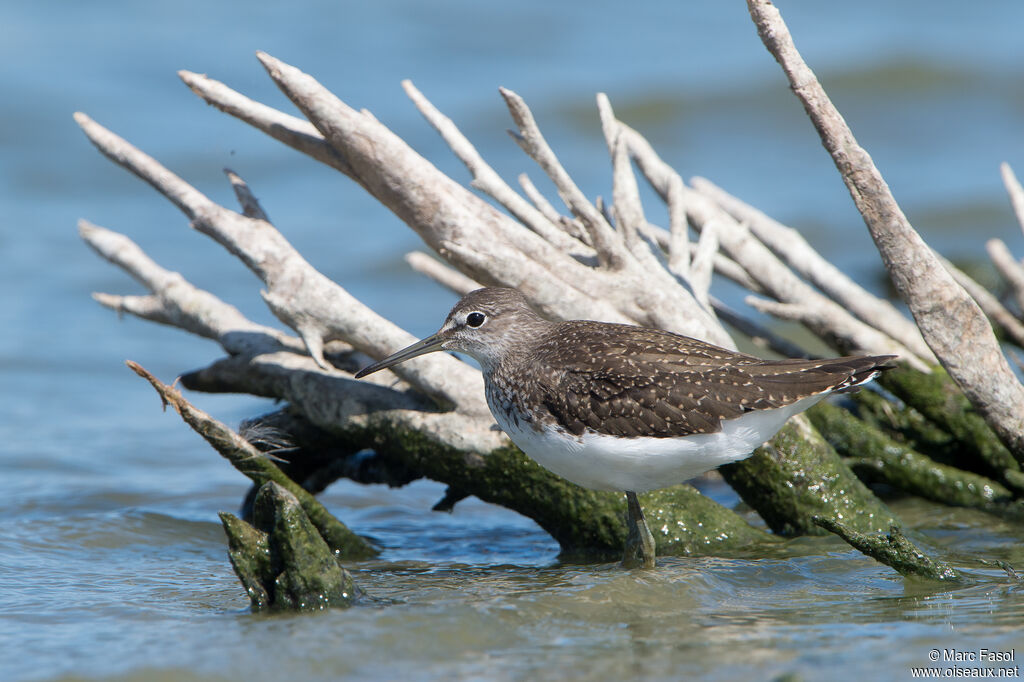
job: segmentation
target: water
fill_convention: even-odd
[[[235,510],[248,484],[193,434],[121,363],[133,358],[166,380],[220,357],[213,344],[155,325],[116,317],[89,300],[89,292],[140,293],[140,287],[82,247],[74,223],[81,216],[131,236],[157,261],[226,299],[257,321],[276,324],[258,296],[259,283],[147,187],[98,155],[70,119],[78,109],[145,149],[219,202],[232,201],[220,169],[229,165],[247,179],[282,232],[322,271],[417,335],[433,330],[452,297],[403,268],[400,257],[418,244],[415,235],[350,182],[203,105],[174,77],[177,68],[205,72],[257,98],[290,110],[251,55],[259,48],[311,72],[351,104],[371,110],[447,173],[464,180],[467,175],[403,95],[398,82],[407,76],[455,121],[506,178],[525,170],[545,190],[543,179],[503,132],[511,125],[495,88],[511,87],[527,98],[556,151],[589,195],[610,194],[607,158],[593,103],[594,92],[606,91],[620,116],[641,130],[685,176],[701,174],[803,231],[826,255],[870,286],[878,288],[876,255],[841,183],[739,3],[514,3],[364,3],[216,4],[9,2],[0,14],[0,203],[4,217],[0,240],[0,462],[0,679],[414,679],[765,679],[792,671],[810,679],[840,674],[902,679],[936,647],[1020,649],[1021,591],[974,561],[979,555],[1024,565],[1021,529],[986,516],[902,501],[896,510],[940,551],[986,580],[962,589],[908,581],[832,539],[795,539],[770,554],[663,560],[655,573],[623,573],[613,565],[560,565],[554,543],[528,520],[470,499],[449,516],[428,511],[444,490],[426,481],[399,491],[337,483],[322,498],[347,524],[385,544],[380,560],[351,567],[362,587],[387,603],[312,616],[253,616],[228,564],[216,511]],[[1019,256],[1024,250],[997,173],[1005,159],[1023,175],[1024,4],[1005,1],[934,9],[933,3],[782,4],[799,45],[884,173],[911,219],[929,242],[955,259],[982,260],[984,238],[1002,237]],[[269,401],[242,396],[191,395],[197,404],[230,424],[273,408]],[[725,286],[720,294],[740,306],[742,295]],[[708,492],[729,503],[736,499],[717,486]],[[650,202],[651,219],[663,222],[663,209]]]

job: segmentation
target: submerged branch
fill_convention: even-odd
[[[821,527],[837,535],[859,551],[894,569],[902,575],[941,581],[963,582],[967,579],[958,571],[946,563],[928,557],[906,538],[899,526],[893,525],[887,535],[859,533],[845,524],[829,518],[817,517],[814,521]]]

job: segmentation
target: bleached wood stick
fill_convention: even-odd
[[[704,178],[696,177],[691,179],[692,188],[714,201],[736,219],[746,224],[754,235],[767,246],[793,270],[863,321],[902,343],[927,362],[937,362],[916,326],[889,302],[870,293],[819,254],[797,230],[779,223],[759,210],[731,195]]]
[[[689,227],[685,204],[683,179],[676,173],[672,173],[668,179],[665,200],[667,205],[669,217],[669,238],[665,246],[668,256],[669,269],[678,276],[688,278],[691,259],[689,244]]]
[[[500,91],[519,130],[518,134],[512,137],[528,155],[535,160],[552,180],[566,205],[584,223],[602,265],[614,270],[625,267],[626,256],[624,247],[604,217],[586,197],[563,167],[543,136],[529,108],[519,95],[503,87]]]
[[[576,240],[589,246],[589,237],[581,227],[576,219],[560,214],[541,192],[535,186],[526,173],[520,173],[517,180],[524,193],[540,212],[544,215],[554,224],[558,226]]]
[[[817,335],[845,352],[866,352],[897,355],[912,366],[925,372],[929,367],[903,344],[851,315],[842,307],[807,284],[793,273],[743,225],[736,222],[719,208],[691,190],[687,189],[687,204],[691,219],[698,226],[714,220],[718,225],[719,242],[728,255],[756,280],[764,290],[781,303],[793,305],[807,313],[800,321]]]
[[[384,382],[350,379],[348,375],[337,371],[330,373],[323,371],[308,356],[279,352],[247,356],[232,356],[215,362],[203,369],[183,376],[183,385],[192,390],[241,392],[284,400],[313,423],[332,432],[347,431],[359,432],[399,428],[417,432],[428,441],[464,453],[487,453],[509,443],[495,426],[490,414],[468,414],[460,409],[440,412],[422,395],[408,390],[408,385],[385,375]]]
[[[764,294],[763,288],[738,264],[720,251],[716,250],[712,255],[712,263],[714,271],[753,293]],[[674,248],[681,248],[685,245],[689,255],[684,259],[680,257],[680,262],[685,262],[688,271],[690,260],[697,258],[699,244],[691,242],[688,238],[672,246],[673,237],[668,229],[647,223],[645,230],[645,235],[652,239],[664,251],[668,252]],[[685,281],[688,276],[680,275],[670,264],[669,268],[672,273]],[[684,217],[684,223],[688,220]]]
[[[615,118],[610,102],[604,93],[598,93],[597,102],[603,130],[613,163],[613,212],[627,246],[640,264],[650,271],[660,271],[663,267],[654,255],[650,244],[640,235],[651,235],[655,228],[645,218],[636,178],[631,163],[628,139],[629,128]],[[685,217],[673,213],[673,207],[678,213],[679,203],[670,208],[670,219],[674,232],[670,230],[668,270],[686,283],[692,295],[708,314],[715,315],[709,299],[713,259],[718,250],[717,231],[713,228],[701,237],[693,263],[680,263],[689,253]]]
[[[1014,374],[1000,348],[987,319],[975,301],[960,287],[909,223],[868,154],[856,141],[852,133],[797,50],[777,8],[767,0],[748,0],[748,8],[763,42],[782,67],[794,92],[800,99],[845,182],[873,238],[894,283],[913,315],[924,338],[940,361],[988,423],[1020,461],[1024,461],[1024,388]]]
[[[696,297],[705,307],[709,306],[709,293],[715,258],[719,244],[719,223],[712,220],[705,224],[702,229],[688,271],[688,279]]]
[[[627,321],[645,316],[627,291],[615,293],[608,281],[602,282],[587,268],[460,185],[451,180],[375,119],[352,109],[307,74],[262,52],[258,57],[279,87],[314,124],[331,147],[344,157],[365,188],[417,232],[432,249],[466,275],[488,285],[519,287],[531,300],[554,317],[578,317],[586,314],[611,321]]]
[[[477,203],[463,204],[445,200],[455,187],[457,193],[466,191],[440,173],[366,112],[357,112],[343,104],[305,74],[261,52],[258,56],[281,87],[300,99],[307,98],[314,109],[325,116],[323,124],[331,129],[352,131],[353,151],[369,156],[373,153],[372,144],[379,144],[394,162],[393,170],[407,169],[415,181],[405,188],[397,175],[379,179],[374,192],[361,174],[354,169],[345,156],[332,146],[318,129],[308,121],[288,115],[255,101],[208,77],[185,71],[178,73],[190,89],[210,104],[306,154],[343,172],[387,205],[415,229],[434,250],[445,255],[445,242],[478,244],[497,247],[492,250],[463,252],[468,258],[460,267],[485,271],[489,263],[495,275],[486,281],[490,284],[517,285],[506,278],[521,269],[518,276],[533,282],[549,281],[537,269],[542,264],[557,270],[564,269],[571,258],[554,251],[534,234],[534,241],[520,239],[514,231],[519,225],[474,196]],[[432,192],[436,194],[444,211],[437,212],[436,219],[417,222],[417,218],[432,215],[427,202]],[[378,189],[392,183],[399,191],[396,195],[404,200],[389,203],[387,194]],[[538,263],[522,258],[512,250],[496,248],[511,240],[516,248],[525,252]],[[557,289],[562,298],[581,308],[586,306],[559,285]],[[540,301],[546,300],[545,290],[530,291]],[[496,229],[491,223],[496,220],[508,222]],[[511,239],[497,239],[496,231],[502,232]],[[453,206],[461,211],[461,219],[453,214]],[[474,228],[489,236],[480,238]],[[360,135],[367,143],[358,145]],[[615,315],[609,310],[604,310],[608,317]]]
[[[1008,193],[1014,213],[1020,227],[1024,232],[1024,187],[1022,187],[1009,164],[1004,162],[1000,166],[1001,175]]]
[[[118,266],[153,292],[147,297],[124,297],[99,294],[96,298],[106,306],[178,328],[217,341],[231,356],[187,376],[185,383],[190,388],[209,391],[234,391],[287,400],[315,423],[326,429],[357,428],[382,419],[409,429],[423,429],[428,436],[449,447],[485,453],[502,444],[503,438],[494,430],[490,414],[436,413],[429,404],[405,390],[393,390],[386,385],[396,383],[385,374],[357,381],[345,379],[348,373],[320,368],[305,352],[301,341],[278,330],[248,321],[237,309],[155,263],[130,238],[82,220],[79,234],[98,254]],[[124,305],[132,299],[145,299],[145,306]]]
[[[480,155],[476,149],[449,118],[441,113],[408,79],[402,82],[403,89],[423,116],[438,132],[456,155],[472,174],[471,186],[489,195],[507,209],[521,222],[558,249],[574,255],[592,255],[592,250],[573,239],[543,213],[514,191]]]
[[[652,283],[649,275],[637,266],[613,277],[564,253],[472,193],[453,182],[370,115],[352,110],[308,75],[261,52],[258,57],[281,89],[315,124],[319,138],[295,127],[282,131],[289,124],[287,117],[234,92],[221,84],[212,85],[207,79],[191,76],[187,82],[209,102],[345,172],[411,226],[435,252],[465,274],[486,285],[518,287],[543,312],[554,319],[587,318],[658,326],[728,346],[732,343],[728,336],[680,286],[659,281]]]
[[[106,307],[180,329],[217,342],[233,359],[233,370],[237,380],[249,370],[254,358],[290,354],[302,359],[285,363],[301,362],[305,373],[315,372],[329,378],[336,375],[336,371],[320,369],[305,353],[305,347],[300,339],[274,328],[252,322],[237,309],[214,295],[191,284],[178,273],[167,270],[155,262],[134,242],[124,235],[83,220],[79,222],[79,235],[97,254],[120,268],[149,290],[152,294],[144,296],[121,296],[99,293],[92,296]],[[381,403],[378,394],[359,395],[358,387],[368,382],[383,385],[394,383],[393,379],[369,377],[361,382],[354,382],[357,392],[351,398],[379,409],[409,409],[409,403]],[[253,390],[253,394],[281,397],[263,388]],[[339,397],[324,393],[325,400]]]
[[[957,281],[978,303],[987,316],[995,323],[1002,327],[1018,346],[1024,347],[1024,324],[1018,319],[987,289],[946,259],[939,256],[942,263],[947,268]]]
[[[643,257],[638,253],[639,233],[646,222],[637,184],[631,168],[627,149],[619,133],[619,123],[615,118],[609,101],[605,93],[599,93],[596,99],[603,132],[612,162],[612,177],[613,183],[612,206],[613,214],[616,218],[615,224],[622,233],[625,244],[634,253],[634,257]]]
[[[405,261],[413,270],[426,276],[457,294],[462,296],[481,287],[479,283],[475,281],[426,253],[418,251],[405,254]]]
[[[608,98],[602,93],[598,93],[597,100],[599,114],[612,162],[613,174],[613,205],[611,209],[623,240],[636,262],[653,281],[659,275],[666,280],[666,288],[673,285],[667,281],[664,265],[655,255],[654,250],[657,246],[648,238],[641,238],[651,233],[652,227],[646,220],[635,175],[633,170],[625,137],[622,133],[623,125],[616,119]],[[712,252],[703,255],[708,261],[708,270],[696,273],[707,277],[695,279],[683,279],[691,295],[708,316],[714,317],[714,311],[708,301],[708,289],[710,285],[710,262],[717,247],[716,241]]]
[[[1000,239],[991,239],[986,242],[986,250],[993,263],[1010,287],[1020,309],[1024,312],[1024,268],[1019,261],[1014,258],[1005,243]]]
[[[198,230],[212,237],[244,262],[269,287],[262,295],[275,315],[299,334],[314,360],[323,368],[329,367],[323,357],[324,340],[340,338],[372,357],[381,357],[415,341],[414,337],[368,308],[309,264],[268,221],[245,216],[217,205],[150,157],[82,114],[77,114],[76,119],[94,144],[107,156],[148,182],[178,206]],[[447,355],[434,353],[395,367],[394,372],[428,394],[448,404],[460,405],[468,412],[488,412],[482,396],[482,380],[477,370]]]
[[[309,121],[285,113],[244,96],[226,85],[204,75],[184,70],[178,72],[179,78],[200,98],[224,112],[246,122],[266,134],[303,153],[344,173],[358,183],[362,184],[343,157],[328,145],[321,134]]]
[[[242,209],[242,213],[247,217],[270,222],[268,216],[265,212],[257,199],[251,191],[248,185],[240,176],[230,169],[223,169],[230,182]]]
[[[898,355],[913,367],[926,371],[928,366],[910,350],[892,338],[855,318],[833,301],[818,292],[801,280],[747,229],[717,205],[701,194],[684,186],[682,190],[690,221],[699,227],[714,220],[718,223],[719,242],[728,255],[768,294],[782,303],[790,304],[807,313],[801,321],[817,335],[846,352],[863,352]],[[648,181],[663,198],[667,197],[671,180],[677,174],[657,154],[646,139],[636,131],[624,125],[623,134],[627,136],[631,154]]]
[[[153,261],[128,237],[81,219],[79,223],[79,235],[98,255],[121,268],[152,293],[148,296],[119,296],[98,293],[93,296],[100,304],[119,312],[127,312],[141,318],[180,328],[196,335],[217,341],[228,353],[248,353],[287,349],[293,352],[304,352],[301,341],[278,330],[251,322],[236,308],[205,291],[198,289],[185,280],[179,273],[166,270]]]

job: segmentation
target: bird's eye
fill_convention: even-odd
[[[473,312],[466,316],[466,322],[467,326],[474,328],[480,327],[486,320],[486,316],[482,313],[478,312]]]

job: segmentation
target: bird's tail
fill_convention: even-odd
[[[881,355],[877,356],[855,356],[837,359],[836,366],[846,366],[849,371],[848,378],[833,388],[834,392],[846,393],[858,390],[862,384],[869,382],[885,371],[896,367],[895,360],[897,356],[893,355]]]

